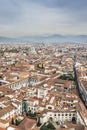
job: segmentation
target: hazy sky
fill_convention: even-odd
[[[48,34],[87,34],[87,0],[0,0],[0,36],[27,36],[31,35]]]

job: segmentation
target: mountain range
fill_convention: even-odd
[[[0,37],[0,43],[10,43],[19,42],[19,43],[23,42],[27,42],[30,43],[28,42],[33,43],[67,43],[65,42],[72,43],[87,43],[87,35],[64,35],[55,34],[51,35],[43,35],[29,36],[15,37],[17,38],[7,37]]]

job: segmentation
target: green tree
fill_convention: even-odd
[[[64,74],[60,76],[60,79],[64,80],[68,80],[73,81],[74,79],[73,75],[71,74]]]
[[[23,108],[26,115],[27,112],[27,102],[25,101],[23,101]]]
[[[36,118],[37,114],[36,112],[32,113],[30,110],[28,113],[28,117],[29,116],[32,118]]]
[[[20,122],[17,118],[15,121],[15,125],[17,125],[18,126]]]
[[[48,128],[44,125],[39,129],[42,130],[48,130]]]
[[[54,126],[50,121],[47,126],[48,129],[50,130],[54,130],[56,128]]]
[[[41,125],[40,118],[38,116],[37,126],[40,127]]]
[[[14,120],[12,116],[11,124],[14,125],[14,123],[15,125]]]
[[[45,123],[40,129],[41,130],[55,130],[55,129],[54,125],[50,122],[46,125]]]

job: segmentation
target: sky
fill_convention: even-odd
[[[38,35],[57,34],[58,34],[68,35],[66,34],[75,35],[81,34],[82,35],[87,35],[87,0],[0,0],[0,36],[25,36]]]

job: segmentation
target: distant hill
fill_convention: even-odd
[[[15,42],[16,40],[16,38],[4,37],[1,36],[0,38],[0,42]]]
[[[5,42],[3,43],[8,42],[6,43],[11,42],[9,43],[14,42],[25,42],[40,43],[40,42],[43,43],[41,42],[48,43],[61,43],[68,42],[72,43],[70,42],[83,43],[87,43],[87,35],[64,35],[54,34],[52,35],[43,35],[39,36],[41,35],[37,36],[28,36],[15,38],[5,37],[0,37],[0,42]]]

